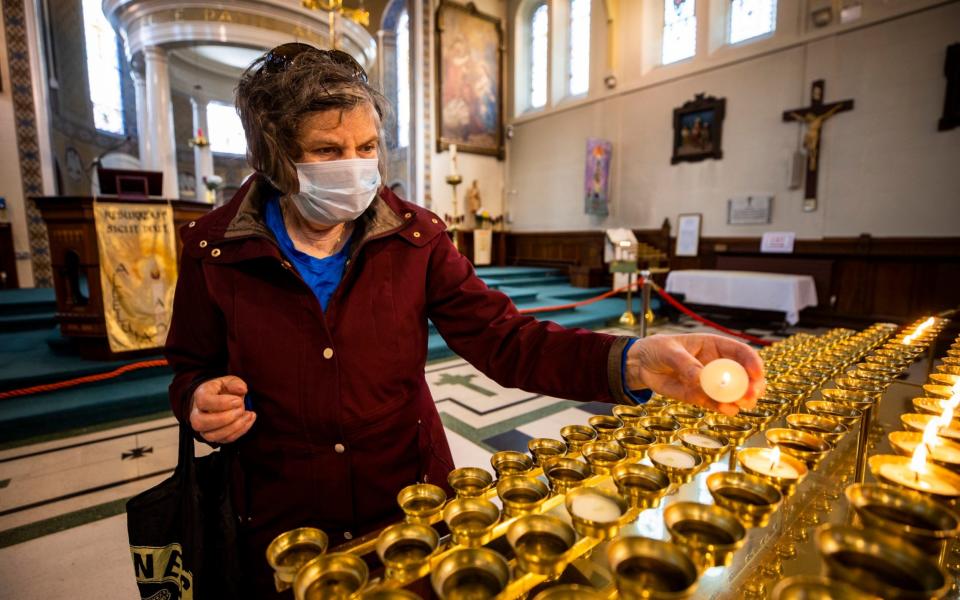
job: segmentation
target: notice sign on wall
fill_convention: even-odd
[[[100,260],[100,277],[108,339],[111,350],[117,352],[159,347],[165,343],[172,313],[172,305],[177,275],[177,260],[172,207],[168,205],[96,202],[94,212]]]
[[[794,249],[795,236],[795,232],[767,232],[763,234],[761,242],[761,252],[766,253],[792,253]]]
[[[767,224],[771,223],[772,196],[746,196],[728,199],[727,224],[732,225]]]

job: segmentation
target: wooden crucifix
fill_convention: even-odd
[[[811,92],[811,105],[807,107],[783,111],[783,122],[799,122],[807,124],[803,145],[807,153],[805,191],[805,199],[816,199],[819,164],[820,137],[822,128],[825,121],[837,113],[852,110],[854,106],[854,100],[847,100],[831,103],[823,103],[824,89],[825,85],[824,80],[817,80],[812,83]]]

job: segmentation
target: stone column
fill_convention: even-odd
[[[143,49],[146,79],[147,135],[153,138],[148,164],[154,170],[163,171],[163,197],[169,199],[179,199],[179,192],[176,156],[176,146],[174,134],[171,91],[167,54],[164,49],[156,46],[148,46]]]
[[[134,84],[138,139],[138,150],[141,169],[152,169],[151,157],[153,150],[154,139],[149,130],[146,100],[146,83],[142,61],[134,61],[131,65],[131,74]]]
[[[396,36],[395,32],[380,30],[377,33],[377,54],[376,58],[377,80],[381,93],[389,99],[394,100],[397,96],[397,74],[396,70],[397,48]],[[387,135],[390,147],[396,147],[398,142],[395,138],[396,127],[390,126]],[[396,111],[396,106],[392,107]]]
[[[214,166],[212,152],[210,145],[201,147],[194,145],[195,176],[196,182],[196,200],[200,202],[207,202],[207,189],[203,178],[214,175]],[[210,100],[199,90],[195,90],[191,98],[193,121],[193,134],[195,138],[200,130],[209,143],[210,137],[207,116],[207,107]]]

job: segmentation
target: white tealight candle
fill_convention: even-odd
[[[776,450],[764,449],[758,452],[744,453],[742,456],[743,464],[752,471],[766,475],[783,479],[794,479],[799,477],[799,473],[793,465],[781,461],[778,447]]]
[[[657,449],[650,457],[652,461],[669,467],[686,469],[693,468],[696,464],[696,460],[693,455],[678,448],[670,447],[662,447]]]
[[[699,447],[715,449],[721,448],[722,444],[714,438],[700,433],[687,433],[683,435],[683,440],[688,443]]]
[[[615,521],[621,517],[621,511],[616,502],[608,498],[598,494],[581,494],[572,499],[571,505],[571,509],[573,516],[596,523],[610,523]]]
[[[745,369],[738,362],[725,358],[719,358],[705,365],[700,374],[700,384],[705,393],[717,402],[728,403],[739,401],[746,393],[749,386],[749,378]]]

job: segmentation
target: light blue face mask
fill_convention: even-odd
[[[306,221],[323,226],[330,226],[355,220],[369,207],[381,184],[378,158],[364,159],[351,159],[305,163],[296,163],[300,192],[292,195],[293,203]]]

